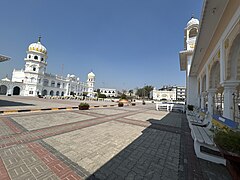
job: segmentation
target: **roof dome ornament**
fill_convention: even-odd
[[[191,19],[188,21],[187,26],[188,27],[192,25],[199,25],[199,20],[195,18],[193,13],[192,12]]]
[[[28,48],[28,51],[40,53],[47,55],[47,50],[41,43],[41,36],[38,37],[38,42],[30,44]]]
[[[92,72],[88,73],[88,75],[89,78],[94,78],[95,76],[96,75]]]
[[[38,42],[41,43],[41,36],[38,37]]]

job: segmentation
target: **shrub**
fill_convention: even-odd
[[[123,107],[124,104],[121,102],[119,102],[118,105],[118,107]]]
[[[98,98],[106,98],[106,95],[104,94],[100,94],[99,93]]]
[[[90,108],[88,107],[90,107],[88,103],[80,103],[79,106],[79,110],[86,110]]]
[[[220,131],[216,132],[216,133],[214,137],[214,142],[223,149],[227,151],[235,153],[239,155],[240,155],[240,133],[239,131],[237,132],[230,130],[228,131]]]
[[[127,95],[126,94],[122,94],[120,98],[123,99],[127,99]]]

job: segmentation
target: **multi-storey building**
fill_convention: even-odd
[[[105,94],[107,98],[108,97],[116,97],[117,95],[117,90],[116,89],[104,88],[100,88],[100,92],[101,94]]]

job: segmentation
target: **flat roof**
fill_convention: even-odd
[[[11,59],[9,58],[11,57],[8,57],[4,55],[1,55],[0,53],[0,62],[6,61]]]

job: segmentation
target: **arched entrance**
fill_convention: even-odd
[[[59,91],[57,91],[56,94],[56,96],[59,96]]]
[[[0,88],[0,95],[6,95],[7,93],[7,86],[3,85],[1,85]]]
[[[61,96],[64,96],[64,92],[63,93],[62,91]]]
[[[17,86],[16,85],[13,89],[13,95],[20,95],[20,88]]]
[[[54,91],[52,89],[50,92],[50,96],[54,96]]]
[[[42,93],[43,96],[46,96],[47,94],[47,90],[43,90]]]

